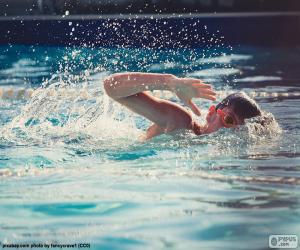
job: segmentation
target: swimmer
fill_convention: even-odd
[[[104,88],[106,92],[111,98],[125,106],[134,112],[143,116],[154,123],[148,128],[144,139],[146,140],[164,133],[169,133],[175,130],[182,129],[190,130],[197,135],[202,135],[212,133],[222,128],[235,128],[244,123],[246,119],[261,115],[261,111],[255,101],[242,92],[234,93],[228,96],[218,104],[210,106],[206,119],[206,124],[203,125],[193,119],[192,115],[186,108],[171,101],[158,98],[146,91],[161,90],[166,90],[171,91],[176,94],[179,99],[192,110],[195,115],[200,116],[201,114],[199,107],[191,100],[194,98],[201,98],[213,101],[216,101],[216,93],[210,84],[203,83],[200,79],[190,78],[179,78],[170,74],[143,73],[135,72],[128,73],[118,73],[108,76],[104,81]]]

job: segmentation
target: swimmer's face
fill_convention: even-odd
[[[209,132],[213,132],[225,127],[226,128],[234,128],[244,123],[244,120],[240,119],[232,110],[230,107],[224,107],[218,112],[212,108],[211,108],[206,117],[207,124],[207,128]]]

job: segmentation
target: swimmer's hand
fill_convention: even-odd
[[[192,100],[192,98],[202,98],[214,101],[215,99],[216,101],[216,92],[213,90],[211,85],[203,83],[200,79],[192,78],[179,78],[174,76],[172,83],[169,84],[171,88],[171,89],[185,105],[189,106],[196,115],[200,116],[201,114],[200,110],[197,106]]]

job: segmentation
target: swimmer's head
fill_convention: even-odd
[[[261,110],[256,102],[246,94],[243,92],[238,92],[229,95],[218,104],[218,105],[210,107],[209,111],[206,118],[207,122],[207,131],[208,133],[216,131],[221,128],[225,127],[228,128],[232,128],[236,127],[245,123],[245,119],[247,119],[261,115]]]

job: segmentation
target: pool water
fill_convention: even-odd
[[[0,47],[0,88],[5,92],[33,89],[32,96],[4,95],[0,100],[0,243],[89,243],[92,249],[268,249],[269,234],[296,234],[300,238],[300,107],[300,48],[226,47],[211,46],[195,49],[162,49],[158,50],[137,48],[73,48],[11,45]],[[188,133],[160,136],[146,142],[140,142],[138,138],[150,123],[110,100],[103,92],[102,79],[110,74],[124,71],[137,71],[171,73],[180,76],[196,77],[214,85],[219,94],[219,100],[228,93],[242,90],[255,98],[263,109],[273,114],[277,121],[270,130],[257,132],[248,124],[237,131],[221,130],[214,134],[198,137]],[[204,112],[211,103],[204,100],[195,100]],[[171,93],[154,93],[179,103]]]

